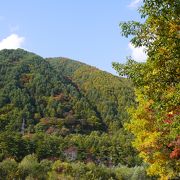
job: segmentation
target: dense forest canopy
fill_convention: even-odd
[[[34,132],[48,129],[48,123],[53,124],[60,123],[58,133],[61,135],[65,135],[75,133],[87,134],[95,130],[102,132],[110,132],[114,125],[118,128],[122,127],[123,123],[128,120],[126,109],[129,106],[134,103],[134,95],[132,85],[127,79],[116,77],[110,74],[84,64],[70,60],[61,58],[49,59],[46,60],[34,54],[20,49],[16,50],[4,50],[0,52],[1,81],[0,104],[1,111],[3,115],[1,123],[1,130],[14,131],[18,132],[22,131],[22,123],[24,127],[23,133],[34,133]],[[59,130],[63,128],[65,134]]]
[[[35,54],[20,49],[15,50],[4,50],[0,51],[0,153],[0,179],[25,178],[51,179],[66,178],[75,178],[96,179],[104,177],[104,179],[126,177],[141,176],[146,178],[145,167],[142,163],[141,159],[137,157],[137,152],[131,147],[132,135],[124,130],[124,123],[129,121],[128,113],[126,109],[135,104],[133,87],[131,82],[124,78],[120,78],[106,72],[101,71],[96,68],[73,60],[62,58],[51,58],[45,59]],[[63,172],[59,171],[61,166]]]

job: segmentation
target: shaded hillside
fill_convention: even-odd
[[[75,86],[54,69],[48,62],[39,56],[19,49],[20,50],[4,50],[0,52],[0,71],[1,75],[0,80],[0,113],[1,111],[0,119],[1,119],[0,123],[1,131],[5,129],[8,130],[22,131],[22,127],[27,132],[34,132],[40,130],[47,130],[53,127],[55,131],[63,135],[75,132],[86,133],[90,132],[92,130],[96,130],[105,131],[105,125],[99,117],[96,112],[86,98],[82,96]]]
[[[62,135],[66,135],[72,133],[88,133],[93,130],[97,130],[103,132],[120,128],[124,122],[128,120],[126,108],[133,103],[134,96],[131,84],[128,80],[114,76],[113,75],[82,63],[62,58],[45,59],[32,53],[19,49],[17,50],[6,50],[0,51],[0,105],[1,119],[0,123],[1,131],[5,130],[11,130],[27,132],[48,131],[50,127],[52,132],[56,132]]]
[[[131,82],[126,79],[117,77],[109,73],[100,70],[96,68],[77,61],[72,60],[64,58],[51,58],[47,60],[57,69],[57,71],[60,73],[73,84],[75,85],[78,90],[82,93],[82,95],[86,97],[93,108],[99,115],[101,118],[112,131],[114,127],[120,128],[125,121],[127,121],[128,117],[126,109],[134,102],[134,95]]]

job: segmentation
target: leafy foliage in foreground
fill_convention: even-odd
[[[138,166],[131,168],[126,167],[121,165],[116,167],[107,167],[103,165],[95,165],[92,161],[86,164],[81,162],[74,163],[64,162],[57,160],[53,162],[46,159],[39,162],[36,156],[33,154],[31,155],[25,156],[23,160],[19,163],[12,159],[6,159],[0,163],[0,172],[1,176],[0,179],[4,180],[5,179],[14,179],[12,178],[21,179],[34,179],[45,180],[43,179],[54,180],[59,179],[74,180],[78,179],[81,180],[88,179],[93,180],[97,180],[101,179],[106,180],[112,179],[113,180],[131,180],[129,179],[135,180],[144,179],[148,180],[150,178],[146,175],[144,166]]]
[[[179,12],[180,6],[180,1],[176,0],[173,1],[169,0],[164,0],[160,1],[156,0],[144,0],[144,4],[140,11],[142,17],[146,17],[145,23],[134,22],[122,23],[121,26],[123,36],[135,35],[131,41],[136,46],[144,46],[148,56],[146,63],[138,63],[130,59],[128,61],[125,65],[114,63],[114,67],[118,71],[120,75],[126,75],[133,81],[136,88],[136,92],[138,107],[130,109],[131,120],[127,127],[135,136],[134,147],[136,147],[144,161],[150,164],[147,172],[152,175],[157,175],[163,179],[177,178],[179,177],[180,157],[180,67],[180,58],[179,54],[180,50],[180,36],[179,32],[180,24]]]

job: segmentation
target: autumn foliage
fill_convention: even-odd
[[[122,64],[114,63],[113,65],[120,75],[124,75],[132,80],[136,88],[136,94],[137,106],[130,109],[131,118],[130,122],[125,127],[134,134],[135,138],[133,145],[139,152],[139,154],[149,166],[147,170],[148,174],[159,177],[163,179],[179,178],[180,166],[180,59],[179,55],[180,49],[180,33],[179,35],[180,23],[179,13],[180,5],[180,1],[176,0],[164,0],[160,1],[156,0],[143,0],[144,4],[139,11],[142,17],[146,18],[143,24],[132,21],[121,24],[122,34],[127,37],[130,35],[134,36],[131,41],[135,47],[143,46],[148,56],[146,62],[142,63],[139,63],[129,58],[126,64]]]

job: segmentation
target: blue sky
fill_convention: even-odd
[[[71,0],[31,0],[27,1],[23,0],[19,0],[13,1],[11,0],[1,1],[0,12],[0,49],[8,48],[9,49],[15,49],[19,47],[36,53],[44,57],[66,57],[81,61],[109,72],[115,73],[111,66],[112,61],[125,62],[125,57],[131,55],[136,59],[141,61],[144,57],[141,49],[134,48],[129,42],[129,40],[120,35],[119,23],[122,21],[133,20],[140,21],[140,16],[137,11],[137,7],[141,4],[141,0]]]

